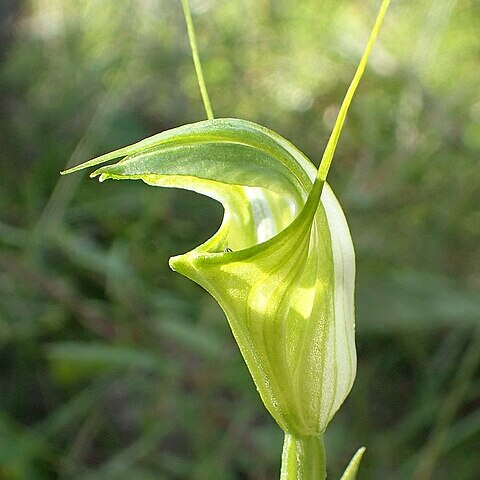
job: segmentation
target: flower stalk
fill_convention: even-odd
[[[326,478],[326,457],[323,436],[297,437],[287,433],[285,434],[284,443],[282,454],[282,465],[281,469],[280,480],[322,480]]]

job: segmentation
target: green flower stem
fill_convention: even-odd
[[[326,457],[323,436],[317,437],[313,436],[303,437],[299,437],[286,433],[285,436],[282,457],[282,463],[280,480],[322,480],[326,478]]]

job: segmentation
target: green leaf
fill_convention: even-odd
[[[366,448],[362,447],[356,453],[350,462],[340,480],[355,480],[356,478],[360,463]]]

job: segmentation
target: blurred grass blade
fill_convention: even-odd
[[[146,351],[127,346],[111,345],[99,343],[73,342],[57,342],[46,346],[47,357],[53,362],[57,370],[67,381],[69,377],[74,377],[86,375],[93,371],[98,372],[111,369],[135,368],[148,371],[160,371],[164,368],[162,363],[157,356]]]

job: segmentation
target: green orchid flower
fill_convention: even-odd
[[[304,154],[283,137],[255,123],[237,119],[213,119],[175,128],[94,159],[62,173],[69,173],[122,157],[118,163],[101,167],[91,174],[101,179],[138,179],[152,186],[183,188],[211,197],[224,205],[224,217],[220,228],[209,240],[189,252],[169,259],[172,269],[195,281],[214,297],[225,313],[234,336],[264,404],[285,434],[281,479],[310,480],[326,478],[323,435],[327,426],[348,395],[356,375],[354,301],[355,254],[345,215],[326,178],[346,115],[389,2],[384,1],[364,54],[341,108],[318,171]],[[363,449],[354,458],[342,478],[354,480]]]

